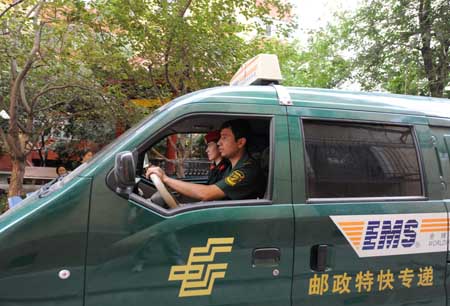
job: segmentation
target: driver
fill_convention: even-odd
[[[211,185],[196,184],[182,181],[167,176],[161,168],[157,167],[149,167],[146,173],[147,179],[152,174],[156,174],[161,180],[166,185],[182,195],[198,200],[204,201],[219,200],[236,200],[262,198],[265,190],[265,182],[261,171],[257,162],[253,159],[249,157],[247,150],[248,141],[250,140],[251,131],[248,121],[241,119],[237,119],[228,121],[222,124],[220,131],[220,137],[218,144],[220,153],[223,158],[227,158],[230,162],[230,166],[226,170],[222,179]]]

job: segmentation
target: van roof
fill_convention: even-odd
[[[294,105],[299,106],[303,106],[325,108],[332,108],[353,110],[410,114],[449,118],[450,116],[450,100],[441,98],[393,94],[376,92],[357,92],[336,90],[307,88],[298,88],[292,87],[288,89]]]
[[[291,97],[294,106],[335,109],[407,114],[433,117],[450,118],[450,100],[443,98],[435,98],[419,96],[403,95],[374,92],[360,92],[326,89],[294,87],[286,87]],[[256,104],[278,104],[274,87],[270,86],[223,86],[199,91],[199,92],[188,95],[198,101],[230,102]]]

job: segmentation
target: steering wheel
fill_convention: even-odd
[[[165,202],[171,209],[179,207],[178,203],[177,201],[167,189],[166,187],[159,177],[159,176],[154,173],[150,175],[150,178],[158,191]]]

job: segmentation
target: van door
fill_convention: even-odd
[[[243,116],[264,116],[270,119],[271,127],[271,158],[272,162],[269,181],[270,195],[263,199],[189,204],[176,213],[146,205],[137,195],[126,200],[107,187],[105,182],[107,173],[95,179],[93,187],[92,208],[90,215],[89,242],[85,305],[90,306],[106,305],[135,306],[184,304],[189,305],[291,305],[292,266],[293,262],[293,215],[290,185],[289,143],[287,135],[287,120],[284,107],[272,105],[238,105]],[[196,105],[173,110],[164,117],[163,131],[182,116],[189,116],[187,112],[215,110],[220,106],[203,102],[200,106]],[[235,112],[231,112],[225,115],[239,116]],[[232,109],[228,107],[222,105],[219,109]],[[153,132],[149,131],[150,139]]]
[[[437,120],[438,119],[429,119],[430,123],[431,143],[433,150],[435,154],[435,158],[438,162],[438,172],[442,196],[442,198],[446,201],[450,200],[450,164],[449,160],[450,148],[450,121],[445,120],[441,119]],[[440,123],[440,126],[435,125],[436,123]],[[448,127],[444,126],[445,123],[447,123]]]
[[[342,305],[350,303],[358,305],[378,304],[397,305],[414,304],[445,305],[445,281],[447,238],[447,213],[443,202],[437,160],[431,142],[431,136],[425,118],[399,115],[292,107],[288,109],[291,146],[293,180],[295,227],[295,260],[293,286],[293,305],[312,305],[323,304]]]
[[[446,120],[442,118],[428,118],[432,135],[433,145],[437,158],[439,162],[439,172],[443,194],[443,198],[447,208],[447,212],[450,207],[450,120]],[[449,281],[450,275],[447,268],[447,300],[450,295],[450,285]],[[447,267],[449,264],[449,260],[447,257]]]
[[[66,178],[64,189],[58,189],[43,191],[26,199],[16,207],[1,216],[0,223],[1,232],[0,245],[0,306],[47,306],[51,305],[68,306],[82,306],[84,295],[85,271],[85,257],[87,245],[87,235],[89,204],[92,179],[72,176]]]

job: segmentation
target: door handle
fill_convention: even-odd
[[[252,267],[275,267],[279,264],[281,257],[280,249],[276,248],[259,248],[253,250],[252,259]]]
[[[319,245],[315,245],[311,248],[310,265],[311,269],[318,272],[322,272],[326,270],[327,270],[328,257],[329,251],[329,245],[321,244]]]

